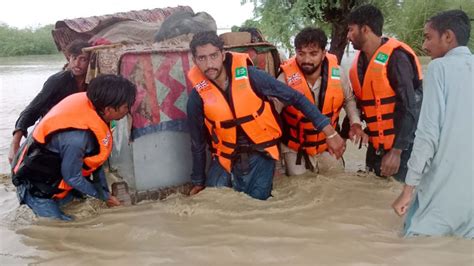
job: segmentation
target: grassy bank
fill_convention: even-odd
[[[51,34],[51,30],[53,29],[53,25],[49,25],[34,29],[29,28],[25,29],[19,29],[11,27],[5,24],[0,24],[0,57],[30,55],[54,54],[58,53]]]

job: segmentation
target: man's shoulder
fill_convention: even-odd
[[[48,81],[55,81],[72,80],[74,78],[70,71],[66,70],[62,70],[52,75],[48,78]]]
[[[412,56],[411,53],[406,50],[402,47],[398,47],[394,49],[392,53],[392,58],[403,59],[408,59]]]

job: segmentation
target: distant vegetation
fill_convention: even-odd
[[[51,34],[51,30],[53,29],[53,25],[49,25],[34,29],[30,28],[22,29],[18,29],[4,24],[0,24],[0,57],[30,55],[53,54],[58,53]]]
[[[254,18],[245,22],[243,26],[259,28],[270,41],[284,47],[290,55],[294,52],[292,39],[303,27],[311,25],[323,28],[331,39],[330,52],[341,58],[347,43],[346,37],[347,33],[347,23],[345,19],[353,8],[365,4],[370,3],[380,8],[385,17],[384,34],[388,36],[393,36],[410,45],[419,55],[425,55],[422,49],[423,37],[423,28],[427,19],[440,11],[452,9],[463,9],[473,21],[474,17],[474,0],[468,0],[240,0],[244,4],[249,2],[254,4]],[[470,48],[474,50],[474,26],[471,35]]]

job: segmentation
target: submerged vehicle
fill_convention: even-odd
[[[190,7],[180,6],[170,8],[134,11],[95,17],[58,21],[53,32],[53,37],[59,50],[64,51],[66,46],[74,39],[84,39],[95,45],[86,49],[92,53],[87,77],[87,81],[101,74],[120,74],[137,85],[137,98],[129,116],[113,124],[114,146],[109,162],[111,172],[128,184],[133,202],[149,199],[161,199],[176,191],[185,192],[190,186],[190,178],[192,163],[190,138],[186,121],[186,106],[188,95],[192,88],[186,74],[193,65],[189,44],[196,29],[188,26],[194,23],[180,24],[184,16],[209,23],[207,29],[216,28],[214,20],[209,15],[195,14]],[[221,34],[226,50],[248,53],[256,66],[276,77],[280,61],[277,49],[254,32],[241,32]],[[162,29],[168,24],[174,26],[172,31]],[[157,43],[157,35],[164,32],[167,38],[160,37]],[[171,18],[173,23],[168,23]]]

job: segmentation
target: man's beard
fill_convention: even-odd
[[[357,50],[361,50],[361,45],[360,45],[357,43],[351,42],[354,49]]]
[[[318,65],[313,64],[309,64],[305,63],[300,65],[300,68],[305,75],[310,75],[314,73],[318,68],[320,64]]]

